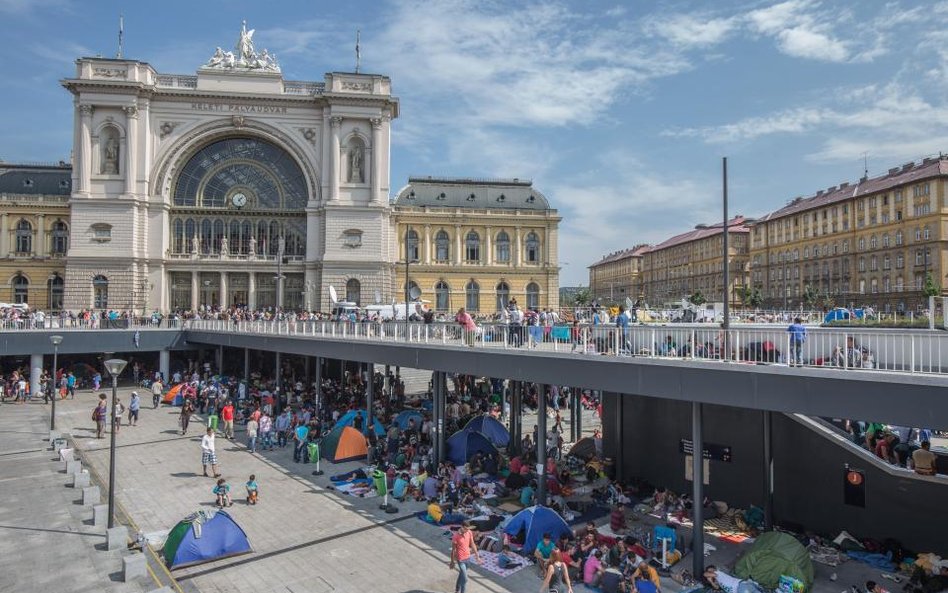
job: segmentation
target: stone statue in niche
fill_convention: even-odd
[[[119,174],[119,144],[114,132],[108,132],[102,150],[102,157],[101,174]]]
[[[256,240],[255,238],[252,234],[249,240],[249,253],[250,257],[254,257],[256,254]]]
[[[229,244],[228,246],[229,240],[226,236],[221,239],[220,254],[226,257],[229,253]]]
[[[191,251],[192,255],[197,256],[199,252],[199,240],[196,234],[192,236],[192,246]]]
[[[349,163],[349,170],[348,181],[352,183],[364,183],[364,153],[362,147],[358,145],[356,145],[350,148]]]

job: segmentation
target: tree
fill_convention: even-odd
[[[941,288],[934,282],[933,277],[931,273],[926,273],[925,283],[923,289],[923,295],[926,297],[938,296],[941,292]]]
[[[703,294],[699,291],[695,291],[688,299],[689,302],[696,306],[699,306],[707,302],[707,301]]]
[[[818,298],[818,292],[809,285],[805,285],[803,293],[803,300],[807,306],[807,307],[812,309]]]
[[[759,288],[754,288],[752,293],[750,294],[748,302],[752,308],[758,308],[762,305],[763,301],[763,297],[761,292]]]
[[[736,288],[736,295],[739,299],[743,307],[747,307],[750,303],[750,300],[753,294],[753,289],[746,285],[741,285]]]
[[[818,301],[821,305],[824,311],[827,311],[835,307],[836,303],[834,297],[827,292],[823,292],[819,297]]]

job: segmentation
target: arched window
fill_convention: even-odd
[[[435,287],[435,308],[439,311],[448,311],[450,307],[450,290],[448,284],[443,281],[439,281]]]
[[[58,220],[53,223],[51,230],[51,236],[50,253],[53,255],[65,255],[68,248],[68,228],[65,222]]]
[[[510,260],[510,237],[504,230],[498,233],[496,240],[496,259],[497,263],[508,263]]]
[[[346,283],[346,301],[353,303],[359,304],[361,300],[361,285],[358,279],[351,278]]]
[[[435,237],[436,254],[435,258],[437,262],[448,262],[450,255],[450,240],[446,231],[440,229]]]
[[[63,279],[59,274],[53,274],[48,280],[47,291],[48,289],[48,309],[55,311],[61,310],[63,305],[63,288],[64,284]]]
[[[510,290],[509,285],[505,282],[500,282],[496,287],[496,309],[499,311],[506,308],[510,297]]]
[[[213,225],[211,220],[207,219],[203,219],[201,222],[200,252],[204,254],[208,254],[213,252]]]
[[[97,275],[92,279],[93,293],[93,308],[104,309],[108,308],[109,292],[109,281],[104,275]]]
[[[21,274],[17,274],[12,280],[13,294],[13,302],[17,304],[24,304],[28,303],[29,280]]]
[[[534,232],[530,232],[526,238],[526,261],[529,263],[538,263],[540,260],[540,242],[538,237]]]
[[[29,221],[22,219],[16,224],[15,239],[15,250],[17,254],[27,255],[32,253],[32,226]]]
[[[480,239],[478,233],[474,231],[470,231],[466,236],[465,247],[465,261],[472,262],[476,262],[480,260]]]
[[[409,230],[407,234],[407,257],[409,261],[415,262],[419,261],[419,238],[418,233],[414,230]]]
[[[180,219],[175,219],[173,223],[172,244],[172,253],[178,254],[187,252],[184,231],[184,222]]]
[[[538,284],[530,282],[526,287],[526,307],[529,309],[539,309],[539,294],[540,290]]]
[[[475,312],[479,311],[479,285],[472,279],[466,286],[465,292],[466,296],[466,309],[470,312]]]

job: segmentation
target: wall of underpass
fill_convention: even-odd
[[[948,554],[948,481],[892,475],[854,451],[828,440],[815,431],[780,413],[772,416],[772,441],[774,464],[774,516],[776,523],[834,537],[843,529],[859,537],[871,537],[880,541],[892,536],[910,549]],[[627,482],[636,476],[678,492],[691,492],[691,482],[686,479],[685,454],[681,452],[681,439],[692,439],[692,407],[690,403],[638,396],[606,394],[603,401],[603,454],[614,459],[621,458],[621,476]],[[764,412],[707,404],[703,406],[704,444],[729,448],[730,461],[715,459],[708,461],[709,477],[705,493],[713,499],[726,501],[731,507],[763,506],[765,497],[763,432]],[[844,504],[845,465],[865,471],[865,508]]]

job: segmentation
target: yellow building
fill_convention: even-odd
[[[723,223],[709,225],[697,225],[694,230],[674,236],[648,249],[643,253],[642,268],[643,295],[646,301],[652,305],[675,304],[697,292],[701,293],[707,302],[723,302],[725,297],[723,278]],[[728,222],[730,284],[729,288],[730,302],[736,305],[740,303],[740,294],[747,281],[748,267],[748,220],[739,215]]]
[[[32,308],[58,312],[62,307],[66,256],[69,243],[69,199],[71,191],[71,167],[61,163],[57,165],[13,165],[0,162],[0,303],[27,303]]]
[[[810,197],[794,199],[786,206],[761,218],[751,228],[751,283],[762,292],[766,304],[793,308],[801,306],[871,306],[884,311],[927,307],[927,300],[922,293],[928,273],[943,293],[947,283],[945,242],[948,236],[948,196],[945,189],[948,178],[948,157],[932,158],[890,169],[886,175],[870,179],[865,177],[855,184],[846,183],[820,191]]]
[[[642,281],[641,275],[643,256],[650,246],[642,244],[634,247],[609,254],[588,267],[590,292],[593,298],[603,302],[616,303],[624,302],[627,297],[635,301],[642,295]]]
[[[558,307],[559,294],[557,252],[557,235],[560,218],[543,194],[533,188],[532,182],[519,180],[487,180],[424,177],[409,179],[409,183],[397,193],[392,216],[400,263],[396,265],[396,285],[404,293],[406,275],[405,264],[407,252],[409,287],[416,286],[420,291],[421,299],[426,300],[439,312],[456,312],[461,306],[481,315],[494,314],[514,298],[523,307],[542,309]]]

